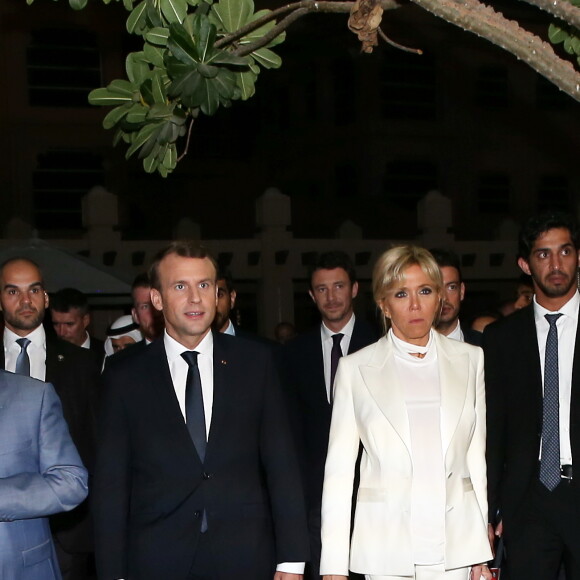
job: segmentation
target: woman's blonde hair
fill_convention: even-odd
[[[441,272],[432,254],[424,248],[412,245],[395,246],[381,255],[374,266],[372,281],[373,296],[376,304],[380,309],[380,303],[385,297],[387,292],[396,284],[404,281],[406,268],[417,264],[432,282],[437,293],[441,292],[443,285]],[[384,331],[387,332],[390,326],[390,319],[383,315],[382,320]]]

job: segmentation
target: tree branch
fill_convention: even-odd
[[[502,14],[476,0],[463,0],[459,2],[452,0],[410,0],[416,4],[435,15],[457,26],[480,36],[513,54],[575,99],[580,101],[580,74],[570,62],[559,57],[554,51],[552,46],[534,34],[520,27],[518,23],[505,18]]]
[[[298,16],[289,20],[285,19],[280,22],[276,27],[278,31],[274,36],[268,35],[269,39],[267,43],[263,44],[252,50],[263,47],[279,34],[288,28],[289,25],[300,17],[308,13],[316,12],[327,13],[338,13],[340,14],[349,13],[354,5],[354,1],[334,1],[322,0],[317,2],[316,0],[302,0],[284,6],[274,10],[262,17],[256,20],[251,22],[232,33],[221,38],[215,43],[215,47],[218,48],[229,45],[280,16],[289,12],[301,11]],[[384,10],[390,10],[398,8],[404,3],[398,0],[381,0],[381,5]],[[286,23],[284,27],[280,28],[282,21]],[[258,44],[261,40],[253,44]],[[244,50],[244,54],[249,54]]]
[[[580,30],[580,7],[575,6],[567,0],[520,0],[537,7],[561,19],[574,26]]]

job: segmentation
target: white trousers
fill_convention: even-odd
[[[441,564],[428,566],[424,565],[415,565],[415,572],[413,576],[391,576],[365,575],[366,580],[468,580],[470,571],[469,567],[450,570],[445,571],[443,563]]]

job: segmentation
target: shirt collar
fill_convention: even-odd
[[[86,337],[84,342],[81,345],[81,347],[86,349],[90,349],[91,339],[90,341],[90,336],[87,332],[86,335]]]
[[[463,341],[464,338],[459,319],[457,319],[455,328],[448,334],[447,333],[447,338]]]
[[[39,348],[45,348],[46,340],[46,334],[44,328],[41,324],[34,330],[24,337],[19,336],[5,326],[4,333],[4,344],[7,351],[19,338],[26,338],[30,340],[33,345]]]
[[[355,317],[354,312],[349,321],[337,332],[330,330],[322,321],[321,327],[323,336],[325,340],[330,340],[333,335],[340,333],[349,337],[350,338],[353,332],[355,321]]]
[[[560,309],[556,311],[549,311],[538,303],[535,294],[533,300],[534,315],[536,323],[539,321],[545,321],[545,315],[548,314],[560,313],[566,316],[568,316],[576,320],[578,316],[578,310],[580,306],[580,294],[576,291],[568,302]]]
[[[234,336],[236,335],[235,330],[235,328],[231,320],[228,320],[228,324],[227,328],[223,331],[224,334],[228,334],[232,336]]]
[[[168,361],[171,362],[179,358],[180,359],[183,352],[190,350],[170,336],[165,329],[164,334],[164,344]],[[211,330],[193,350],[203,355],[212,356],[213,354],[213,335]]]

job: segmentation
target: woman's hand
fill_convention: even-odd
[[[491,572],[486,564],[480,564],[472,566],[471,571],[470,580],[481,580],[482,576],[486,580],[494,580]]]
[[[325,575],[321,578],[323,578],[323,580],[343,580],[348,579],[348,576],[338,575]]]

